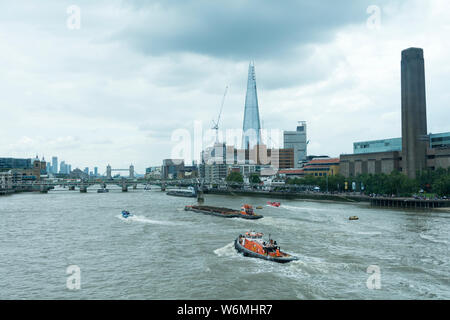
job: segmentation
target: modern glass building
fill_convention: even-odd
[[[369,141],[362,142],[358,142],[354,143],[354,154],[364,154],[381,152],[398,151],[402,151],[402,138],[394,138],[392,139],[388,139]],[[439,148],[450,148],[450,132],[446,132],[448,133],[430,134],[429,137],[430,141],[428,146],[432,149]]]
[[[249,67],[248,76],[247,91],[246,95],[244,115],[243,130],[243,143],[242,148],[248,150],[255,146],[261,144],[261,131],[259,112],[256,83],[255,68],[254,64],[250,63]]]
[[[392,139],[388,139],[369,141],[362,142],[358,142],[354,143],[354,154],[362,154],[382,152],[395,151],[402,151],[402,138],[394,138]]]
[[[430,142],[431,148],[446,148],[450,147],[450,132],[446,132],[448,133],[432,134],[430,136]]]
[[[58,172],[58,158],[54,156],[53,158],[52,156],[52,172],[53,174],[57,174]]]
[[[306,161],[307,155],[307,143],[306,122],[301,120],[298,125],[296,131],[284,131],[284,149],[294,149],[294,168],[300,168],[303,161]]]
[[[27,159],[7,158],[0,158],[0,169],[31,169],[32,167],[31,159]]]

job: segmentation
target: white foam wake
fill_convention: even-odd
[[[215,250],[214,251],[215,254],[220,257],[228,257],[239,256],[239,255],[234,247],[234,242],[232,242],[222,247]]]
[[[281,208],[293,211],[327,211],[331,211],[328,209],[317,208],[305,207],[299,207],[287,205],[281,205]]]
[[[175,224],[167,221],[161,221],[149,219],[144,216],[134,215],[131,216],[127,218],[125,218],[121,215],[116,216],[123,221],[128,222],[137,222],[149,224],[164,225],[171,225]]]
[[[449,244],[447,243],[449,242],[444,240],[438,239],[430,235],[425,235],[427,234],[420,233],[419,236],[421,239],[435,243]]]

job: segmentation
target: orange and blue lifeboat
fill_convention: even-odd
[[[275,240],[269,239],[267,242],[263,240],[263,235],[264,234],[252,231],[239,236],[235,241],[235,249],[239,252],[243,254],[244,256],[253,257],[280,263],[287,263],[293,261],[298,260],[298,258],[287,253],[281,251]]]

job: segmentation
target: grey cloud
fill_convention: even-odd
[[[368,17],[366,10],[369,5],[373,4],[373,0],[346,0],[298,1],[292,0],[278,1],[244,0],[220,1],[192,1],[135,1],[127,2],[141,11],[146,8],[144,18],[138,19],[129,26],[113,36],[113,39],[126,41],[139,50],[147,54],[156,55],[178,52],[187,52],[235,60],[252,58],[259,59],[272,59],[292,52],[300,45],[327,41],[331,39],[338,28],[351,24],[364,24]],[[379,6],[387,1],[378,1]]]

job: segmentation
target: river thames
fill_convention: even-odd
[[[123,194],[120,189],[111,189],[109,193],[97,194],[95,186],[85,194],[64,189],[52,190],[48,194],[26,193],[0,197],[0,299],[450,299],[450,213],[375,209],[363,204],[347,204],[283,200],[280,208],[268,207],[266,198],[206,195],[206,204],[238,209],[244,202],[264,208],[256,213],[264,215],[263,219],[255,221],[222,218],[184,211],[184,205],[194,204],[194,199],[171,197],[160,191],[131,190]],[[272,236],[285,251],[298,257],[299,261],[283,265],[263,260],[244,257],[235,251],[233,241],[240,234],[250,230],[259,231]],[[67,268],[74,265],[80,268],[80,290],[69,290],[67,286]],[[370,266],[378,268],[379,285],[368,289],[367,280],[374,274],[366,272]],[[123,209],[130,211],[135,217],[124,219],[120,214]],[[358,216],[360,221],[349,221],[349,216]]]

